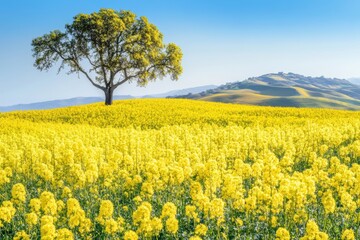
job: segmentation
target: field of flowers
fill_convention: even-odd
[[[124,239],[128,240],[139,239],[303,239],[360,239],[360,112],[312,109],[258,107],[185,100],[158,99],[154,100],[133,100],[119,101],[109,108],[100,104],[43,111],[19,112],[0,114],[0,239]]]

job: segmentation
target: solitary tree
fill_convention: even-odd
[[[72,24],[66,24],[64,32],[56,30],[37,38],[32,41],[33,53],[35,60],[34,66],[41,70],[49,70],[54,64],[59,63],[58,72],[67,67],[68,74],[74,73],[82,74],[90,81],[92,85],[104,91],[106,105],[111,105],[114,91],[117,87],[127,82],[136,82],[138,86],[146,86],[148,82],[169,75],[172,80],[177,80],[182,71],[181,61],[182,57],[181,49],[176,45],[172,43],[164,45],[162,33],[144,17],[137,18],[135,14],[129,11],[117,11],[110,9],[101,9],[100,11],[90,14],[80,14],[74,17]]]

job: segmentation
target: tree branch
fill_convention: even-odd
[[[91,78],[88,73],[84,70],[83,69],[80,65],[77,60],[78,58],[75,52],[73,52],[74,56],[71,60],[73,61],[73,62],[77,67],[79,71],[83,73],[92,84],[94,86],[100,89],[104,90],[107,88],[105,88],[100,85],[95,83]]]
[[[86,77],[92,84],[94,86],[100,89],[105,90],[105,88],[100,85],[96,84],[91,78],[86,71],[83,70],[83,69],[77,61],[76,59],[76,55],[74,52],[75,56],[73,58],[69,57],[70,56],[66,57],[61,53],[61,51],[55,48],[50,45],[48,45],[51,50],[58,54],[60,58],[64,61],[69,61],[73,62],[76,66],[78,71],[82,72]]]

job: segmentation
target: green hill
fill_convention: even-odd
[[[279,73],[275,74],[268,74],[257,77],[250,78],[244,81],[225,84],[217,88],[205,91],[198,94],[190,94],[180,97],[183,98],[196,99],[219,102],[248,104],[252,105],[271,106],[302,107],[330,108],[356,110],[360,109],[360,86],[353,84],[346,80],[333,78],[317,77],[308,77],[292,73]]]

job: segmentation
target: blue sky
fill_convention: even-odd
[[[102,92],[92,87],[84,78],[62,73],[58,75],[56,69],[45,72],[34,69],[30,43],[32,39],[55,29],[63,29],[65,24],[70,22],[77,13],[90,13],[103,8],[123,9],[130,10],[141,16],[147,16],[160,30],[164,35],[165,42],[174,42],[182,48],[184,55],[183,63],[184,73],[178,82],[173,82],[168,79],[152,83],[145,88],[140,88],[133,84],[125,84],[118,88],[115,94],[120,95],[130,94],[135,95],[142,95],[165,92],[171,90],[211,84],[219,85],[228,82],[237,81],[271,72],[293,72],[310,76],[321,76],[347,78],[360,76],[360,1],[354,0],[201,0],[126,0],[103,0],[99,1],[69,0],[5,0],[0,2],[0,84],[0,105],[8,105],[82,96],[103,96]]]

